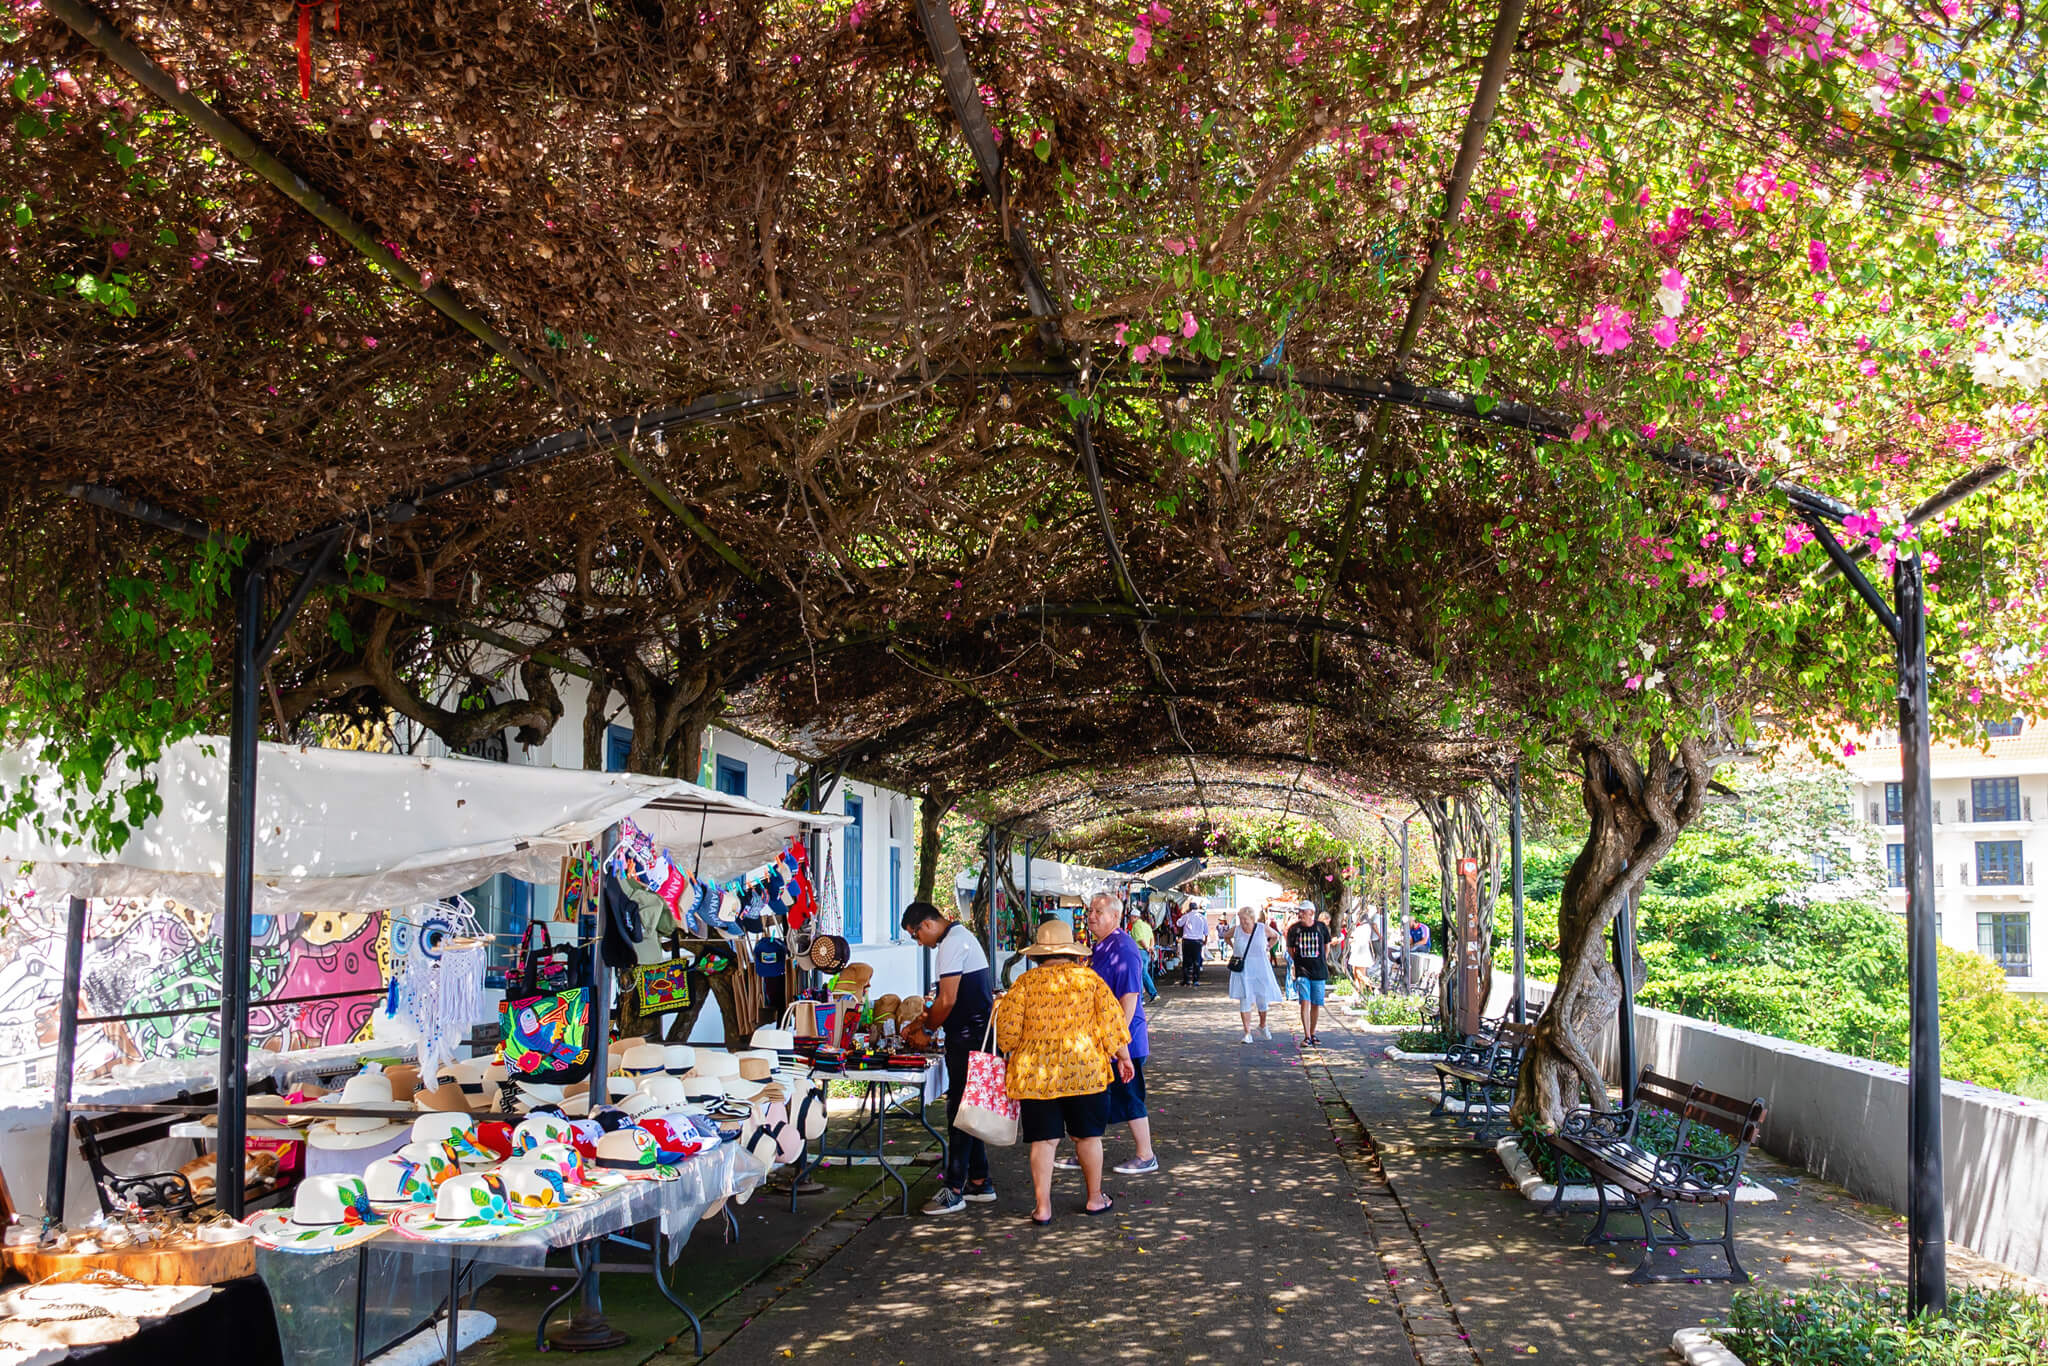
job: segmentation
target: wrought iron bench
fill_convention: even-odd
[[[1746,1284],[1751,1278],[1738,1262],[1733,1235],[1736,1197],[1747,1152],[1759,1135],[1768,1108],[1761,1098],[1745,1102],[1645,1070],[1628,1107],[1605,1112],[1581,1108],[1570,1111],[1556,1133],[1545,1137],[1553,1152],[1586,1168],[1595,1188],[1599,1214],[1585,1241],[1588,1246],[1636,1239],[1605,1231],[1611,1211],[1609,1187],[1622,1193],[1621,1208],[1642,1217],[1646,1250],[1629,1281],[1724,1280]],[[1680,1117],[1673,1152],[1659,1155],[1640,1146],[1635,1139],[1646,1107],[1661,1108]],[[1724,1227],[1719,1237],[1695,1237],[1679,1219],[1678,1205],[1721,1205]],[[1723,1275],[1676,1267],[1675,1249],[1719,1245],[1729,1268]],[[1733,1150],[1724,1154],[1710,1155],[1687,1151],[1689,1134],[1702,1125],[1733,1139]],[[1561,1205],[1565,1183],[1560,1169],[1553,1209]],[[1655,1269],[1661,1255],[1674,1264],[1668,1272]],[[1667,1220],[1672,1236],[1661,1236],[1657,1217]]]
[[[1444,1059],[1432,1064],[1439,1077],[1440,1095],[1431,1115],[1447,1114],[1453,1085],[1465,1119],[1477,1118],[1481,1137],[1505,1131],[1505,1118],[1516,1087],[1523,1055],[1533,1032],[1533,1026],[1503,1019],[1492,1026],[1492,1034],[1449,1048]]]

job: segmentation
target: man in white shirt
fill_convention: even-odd
[[[1210,925],[1207,917],[1197,906],[1189,905],[1181,919],[1179,930],[1182,940],[1182,982],[1185,987],[1200,984],[1204,950],[1210,935]]]
[[[985,951],[970,929],[949,919],[927,902],[912,902],[904,911],[900,922],[919,944],[934,951],[933,970],[938,982],[935,997],[920,1021],[927,1031],[943,1026],[948,1076],[947,1114],[949,1125],[946,1168],[940,1188],[923,1210],[928,1216],[960,1212],[969,1203],[993,1203],[997,1197],[990,1177],[986,1147],[981,1139],[951,1126],[965,1094],[969,1052],[980,1047],[993,1011],[994,979]]]

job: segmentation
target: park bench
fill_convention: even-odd
[[[1439,1077],[1440,1097],[1431,1115],[1447,1114],[1454,1085],[1466,1119],[1476,1118],[1481,1137],[1486,1137],[1491,1129],[1505,1132],[1504,1122],[1496,1127],[1494,1120],[1504,1121],[1515,1090],[1523,1056],[1534,1027],[1504,1019],[1492,1024],[1490,1033],[1450,1047],[1444,1059],[1432,1064]]]
[[[1646,1250],[1630,1281],[1723,1280],[1746,1284],[1751,1278],[1738,1262],[1733,1235],[1736,1196],[1747,1151],[1759,1135],[1768,1108],[1762,1099],[1745,1102],[1645,1070],[1629,1105],[1615,1112],[1575,1108],[1546,1140],[1555,1153],[1584,1167],[1595,1185],[1599,1216],[1584,1242],[1589,1246],[1636,1239],[1607,1232],[1610,1187],[1622,1194],[1621,1208],[1642,1217]],[[1680,1117],[1673,1152],[1660,1155],[1647,1150],[1635,1141],[1644,1108],[1655,1106]],[[1723,1210],[1723,1231],[1719,1237],[1696,1237],[1680,1222],[1678,1206],[1719,1204]],[[1726,1257],[1727,1273],[1710,1275],[1679,1267],[1674,1250],[1718,1244]],[[1720,1132],[1734,1141],[1733,1151],[1713,1156],[1687,1151],[1689,1134],[1700,1125]],[[1552,1207],[1562,1204],[1564,1184],[1561,1168]],[[1661,1236],[1657,1217],[1667,1220],[1672,1237]],[[1668,1270],[1657,1270],[1660,1256],[1671,1264]]]
[[[186,1177],[175,1170],[126,1175],[113,1171],[108,1159],[170,1138],[170,1129],[184,1117],[176,1115],[115,1112],[73,1116],[73,1127],[81,1153],[91,1173],[102,1212],[111,1215],[130,1206],[176,1212],[212,1208],[212,1200],[197,1200]],[[179,1105],[212,1106],[217,1094],[210,1090],[197,1093],[180,1091],[171,1101]],[[275,1081],[267,1078],[252,1084],[249,1094],[276,1094]],[[194,1157],[206,1156],[206,1143],[192,1139]]]

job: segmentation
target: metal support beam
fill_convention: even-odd
[[[71,1113],[69,1108],[73,1093],[76,1040],[79,1018],[79,996],[88,901],[74,896],[68,901],[63,957],[63,981],[53,1085],[54,1101],[51,1125],[44,1207],[44,1229],[62,1221],[65,1202],[69,1162]]]
[[[228,783],[221,929],[222,995],[217,1091],[216,1204],[233,1218],[240,1218],[244,1208],[245,1135],[250,977],[259,708],[264,657],[260,647],[267,634],[263,618],[268,569],[260,556],[238,573],[234,594],[236,639],[230,701]]]
[[[1905,824],[1909,987],[1908,1237],[1909,1247],[1909,1313],[1947,1312],[1937,915],[1933,881],[1931,738],[1923,571],[1918,551],[1898,555],[1894,568],[1894,605],[1900,628],[1895,638]]]
[[[1526,947],[1523,860],[1523,826],[1519,759],[1511,765],[1509,780],[1510,821],[1509,825],[1510,847],[1514,990],[1513,1010],[1516,1023],[1526,1023]]]
[[[699,515],[687,505],[626,446],[618,446],[611,451],[616,462],[639,480],[656,500],[711,550],[750,582],[760,584],[762,573],[711,530]]]
[[[1413,813],[1402,822],[1401,856],[1401,915],[1404,935],[1403,958],[1403,992],[1412,989],[1414,981],[1413,966],[1413,954],[1406,942],[1406,934],[1411,915],[1410,895],[1411,887],[1409,824],[1418,813]]]

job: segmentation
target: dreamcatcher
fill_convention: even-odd
[[[442,902],[427,903],[404,915],[390,914],[390,978],[386,1014],[411,1026],[418,1040],[418,1063],[423,1077],[431,1077],[440,1066],[453,1060],[471,1025],[483,1018],[481,996],[486,954],[483,932],[469,903],[459,896]]]

